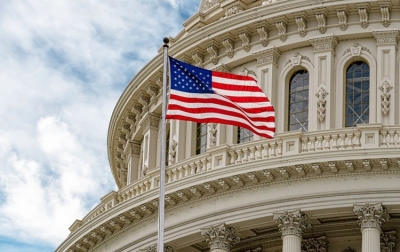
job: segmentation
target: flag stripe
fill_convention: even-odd
[[[275,113],[273,107],[255,80],[249,76],[244,76],[227,73],[216,72],[199,68],[177,60],[170,57],[170,90],[169,103],[166,118],[169,119],[186,120],[201,123],[220,123],[232,125],[245,128],[263,137],[269,138],[273,138],[275,129]]]

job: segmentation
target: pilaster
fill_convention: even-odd
[[[264,92],[268,98],[275,109],[276,114],[279,114],[279,106],[277,106],[278,98],[278,87],[277,83],[278,67],[278,60],[281,55],[281,53],[276,47],[272,47],[265,50],[257,52],[253,54],[257,61],[257,70],[258,82],[261,88]],[[256,134],[254,140],[260,139]]]
[[[235,228],[228,226],[224,223],[216,225],[215,225],[201,229],[201,235],[206,238],[208,243],[209,243],[210,248],[210,252],[230,252],[233,245],[240,240],[240,239],[237,234]]]
[[[377,52],[377,75],[376,86],[372,86],[374,82],[370,82],[370,101],[376,101],[376,110],[370,109],[371,112],[376,111],[377,122],[386,125],[393,125],[399,122],[399,118],[398,113],[399,113],[398,104],[399,96],[396,100],[394,95],[399,92],[395,82],[395,78],[397,73],[396,66],[397,48],[397,44],[399,37],[399,30],[381,30],[372,32],[376,40]],[[379,94],[374,100],[373,94]]]
[[[362,237],[362,252],[373,252],[380,251],[380,243],[381,227],[384,223],[388,221],[389,217],[387,213],[385,208],[379,202],[374,204],[368,204],[354,205],[354,212],[358,215],[359,223],[361,227]]]
[[[139,171],[139,160],[141,147],[141,143],[137,141],[129,141],[128,144],[128,155],[127,159],[128,163],[128,174],[127,183],[128,185],[132,183],[134,181],[138,179]]]
[[[309,103],[310,105],[308,131],[331,129],[334,125],[334,111],[335,107],[333,106],[334,82],[334,71],[336,70],[334,66],[335,50],[338,41],[337,37],[333,35],[315,38],[309,40],[313,47],[315,69],[313,79],[313,85],[309,85]]]
[[[160,116],[152,113],[147,113],[140,122],[140,124],[143,129],[143,149],[142,172],[144,176],[149,169],[153,169],[159,164],[157,163],[158,159],[154,158],[157,154],[157,149],[154,149],[155,146],[157,146],[158,131]]]

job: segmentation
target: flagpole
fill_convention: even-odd
[[[157,244],[158,252],[164,252],[164,220],[165,198],[165,171],[166,149],[166,117],[167,95],[167,82],[168,60],[168,47],[169,39],[165,37],[163,40],[164,43],[163,48],[163,56],[164,61],[163,68],[163,73],[162,104],[162,121],[161,144],[161,150],[160,173],[159,195],[158,222],[158,239]]]

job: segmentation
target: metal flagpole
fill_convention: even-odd
[[[166,117],[167,95],[167,82],[168,60],[168,45],[169,41],[168,37],[163,39],[164,44],[163,46],[164,52],[163,79],[163,83],[162,96],[163,94],[162,103],[162,121],[161,144],[161,150],[160,173],[159,195],[158,214],[158,240],[157,244],[158,252],[164,252],[164,220],[165,198],[165,172],[166,150]]]

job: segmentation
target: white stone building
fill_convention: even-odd
[[[168,121],[168,165],[166,169],[165,250],[177,252],[254,252],[301,252],[351,252],[400,251],[400,245],[397,238],[400,228],[400,98],[399,68],[400,0],[201,0],[198,13],[184,23],[184,29],[174,38],[170,38],[169,53],[173,57],[204,68],[254,76],[275,107],[276,113],[276,137],[271,140],[263,139],[240,128],[223,125],[204,125],[182,121]],[[76,220],[70,228],[71,234],[58,248],[57,252],[153,251],[157,240],[157,222],[161,121],[162,48],[160,53],[135,76],[121,96],[113,112],[108,133],[108,153],[112,172],[119,189],[104,196],[99,204],[82,220]]]

